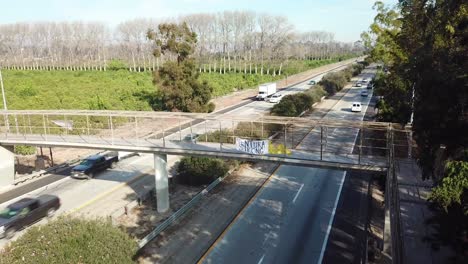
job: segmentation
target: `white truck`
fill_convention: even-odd
[[[277,89],[276,88],[276,83],[267,83],[265,84],[261,84],[259,87],[259,91],[257,96],[256,97],[257,100],[266,100],[266,98],[276,93]]]

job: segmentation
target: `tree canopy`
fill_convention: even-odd
[[[163,110],[190,112],[206,112],[215,108],[209,104],[213,90],[206,82],[200,82],[198,79],[199,75],[196,69],[194,59],[190,57],[193,53],[197,42],[197,36],[188,27],[186,23],[178,24],[168,23],[158,25],[158,32],[151,30],[147,34],[149,39],[154,40],[156,47],[153,53],[155,57],[160,57],[162,54],[176,57],[176,61],[170,60],[166,61],[159,70],[154,72],[154,82],[159,88],[158,92],[161,94]]]
[[[425,0],[401,0],[395,8],[390,8],[378,1],[373,7],[379,12],[369,30],[361,35],[368,46],[370,56],[375,60],[383,62],[389,70],[389,74],[385,74],[376,82],[377,92],[384,97],[385,121],[390,121],[404,123],[410,122],[413,113],[413,130],[419,150],[419,163],[422,168],[424,177],[428,178],[433,174],[436,155],[440,148],[444,147],[449,157],[453,157],[468,147],[468,73],[468,2],[459,0],[429,1]]]

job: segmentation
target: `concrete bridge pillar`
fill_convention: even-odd
[[[157,211],[161,213],[166,212],[170,208],[169,199],[168,179],[167,162],[167,155],[163,154],[154,154],[154,158],[155,180],[156,195],[157,203]]]
[[[0,146],[0,188],[3,187],[10,185],[14,183],[15,169],[14,148],[5,146]]]

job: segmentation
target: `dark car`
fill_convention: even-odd
[[[184,141],[185,141],[189,142],[194,143],[196,144],[200,136],[201,135],[194,133],[190,133],[192,134],[189,134],[184,137]]]
[[[51,195],[43,195],[36,198],[24,198],[8,206],[4,209],[0,211],[0,238],[10,238],[14,236],[15,232],[24,228],[40,220],[45,217],[52,217],[61,205],[58,197]]]
[[[104,155],[96,155],[90,156],[83,160],[79,165],[75,166],[72,170],[71,176],[74,178],[85,179],[83,178],[89,179],[94,177],[98,172],[103,171],[109,168],[114,168],[118,160],[118,155],[112,154],[108,154]]]

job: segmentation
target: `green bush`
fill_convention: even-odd
[[[306,91],[305,93],[309,94],[312,98],[313,99],[313,103],[320,102],[320,101],[322,97],[327,95],[327,93],[323,88],[321,85],[315,85],[315,86]]]
[[[468,162],[464,161],[450,161],[446,163],[445,172],[446,175],[438,185],[432,189],[429,200],[435,203],[442,208],[447,212],[450,207],[457,206],[461,207],[464,214],[468,216]]]
[[[124,232],[111,224],[112,223],[99,220],[89,220],[67,217],[52,221],[44,225],[35,226],[28,230],[25,234],[5,248],[0,258],[0,263],[48,264],[59,263],[135,263],[132,259],[136,253],[137,247],[136,241],[131,238]]]
[[[216,106],[213,102],[211,102],[207,104],[207,112],[210,113],[211,113],[215,110]]]
[[[229,167],[224,160],[214,158],[200,157],[183,157],[180,161],[178,167],[178,179],[180,183],[195,186],[209,184],[218,178],[226,175],[229,169]]]
[[[36,147],[32,146],[20,145],[16,145],[14,148],[14,153],[20,155],[31,155],[36,154]]]
[[[107,69],[110,70],[126,70],[128,69],[128,65],[123,61],[119,59],[111,59],[107,64]]]
[[[355,76],[359,75],[364,69],[366,67],[362,64],[358,64],[360,63],[357,64],[353,64],[352,67],[352,75]]]
[[[337,92],[341,90],[346,84],[347,82],[345,74],[342,72],[333,72],[325,75],[319,83],[319,84],[323,86],[328,95],[333,95]]]
[[[301,92],[301,93],[292,94],[288,95],[281,99],[281,101],[273,106],[271,110],[271,114],[279,116],[283,116],[294,117],[299,116],[303,112],[309,110],[314,102],[313,97],[308,93]]]

